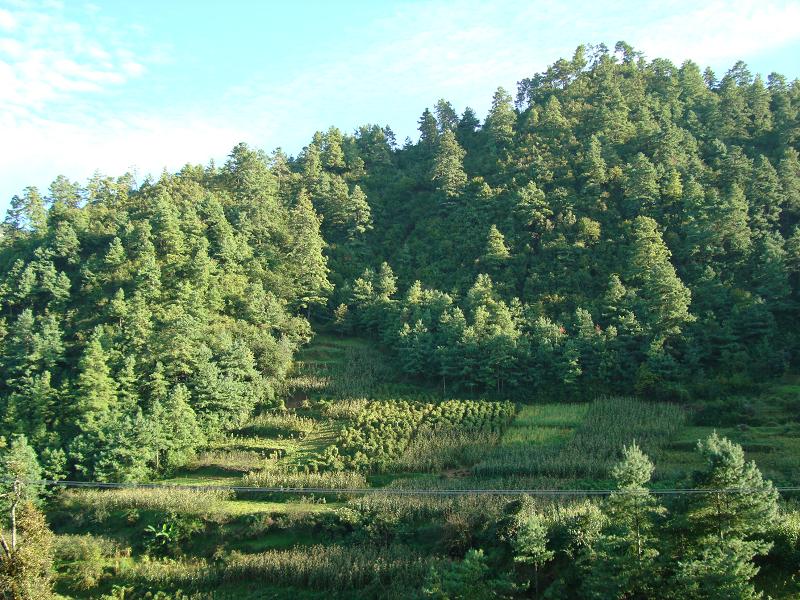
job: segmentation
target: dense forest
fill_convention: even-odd
[[[256,406],[273,404],[297,346],[310,339],[310,326],[304,314],[330,290],[317,217],[308,199],[300,195],[289,200],[263,155],[238,145],[223,168],[190,168],[134,187],[129,177],[114,179],[95,176],[83,190],[63,177],[56,180],[45,198],[33,187],[14,200],[4,225],[2,295],[2,428],[6,434],[24,434],[41,455],[46,475],[59,479],[69,473],[107,481],[148,478],[149,474],[178,465],[208,438],[242,423]]]
[[[725,598],[796,597],[800,515],[789,494],[798,487],[800,386],[795,385],[800,347],[800,84],[773,73],[765,81],[740,62],[720,77],[690,61],[649,60],[622,41],[613,49],[588,45],[518,84],[516,97],[499,87],[485,120],[442,99],[419,118],[419,138],[399,144],[389,126],[365,125],[349,135],[334,127],[317,133],[297,157],[236,145],[224,164],[193,165],[142,180],[96,174],[84,186],[60,175],[45,192],[31,186],[12,199],[0,238],[0,599],[48,598],[53,586],[70,597],[135,598],[333,598]],[[192,484],[187,488],[67,490],[41,485],[41,479]],[[566,490],[583,494],[563,497],[445,497],[457,490]],[[317,495],[256,497],[253,487]],[[358,495],[367,486],[387,494]]]
[[[418,141],[398,146],[389,127],[365,126],[349,136],[334,128],[317,134],[297,158],[236,146],[224,166],[191,167],[137,184],[127,175],[116,179],[95,175],[84,188],[59,176],[45,195],[31,187],[11,201],[0,248],[0,350],[3,433],[24,434],[43,456],[50,475],[72,473],[108,480],[143,477],[178,463],[205,439],[242,422],[258,406],[276,405],[295,349],[310,338],[309,317],[343,331],[372,335],[394,351],[406,374],[438,382],[442,389],[512,398],[560,398],[627,390],[660,398],[679,399],[780,374],[796,360],[800,238],[800,85],[773,73],[765,82],[739,62],[720,79],[695,64],[646,59],[622,42],[612,52],[603,46],[578,48],[574,55],[519,83],[516,99],[498,88],[483,124],[469,107],[460,116],[445,99],[420,116]]]
[[[739,62],[720,79],[688,61],[679,68],[663,58],[647,62],[627,45],[619,43],[612,54],[603,47],[578,49],[571,61],[563,60],[519,84],[516,100],[499,88],[482,126],[468,108],[460,118],[445,100],[420,117],[420,141],[392,152],[390,136],[374,128],[342,141],[336,129],[317,136],[300,158],[305,184],[322,218],[335,288],[335,317],[342,327],[370,331],[396,350],[407,372],[474,390],[512,396],[573,397],[586,391],[635,389],[638,393],[676,399],[779,374],[796,359],[797,271],[800,266],[800,164],[798,160],[800,87],[773,73],[766,83]],[[343,205],[339,181],[355,177],[368,198],[371,215],[365,234],[337,227]]]

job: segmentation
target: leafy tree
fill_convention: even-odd
[[[448,568],[442,569],[432,568],[425,585],[424,590],[426,597],[444,600],[461,600],[472,599],[481,600],[493,598],[506,598],[514,587],[506,575],[493,576],[482,549],[470,549],[462,561],[452,563]]]
[[[542,567],[554,558],[555,553],[547,547],[548,540],[546,524],[540,515],[533,511],[527,511],[519,520],[516,535],[514,539],[514,562],[534,566],[534,577],[535,581],[534,590],[538,597],[539,591],[539,572]]]
[[[13,436],[9,445],[0,456],[0,477],[3,481],[0,485],[3,492],[0,507],[3,513],[3,519],[7,519],[7,513],[12,502],[37,504],[43,487],[28,482],[42,480],[42,471],[35,452],[23,434]],[[20,483],[17,487],[13,482],[15,480]]]
[[[4,536],[0,553],[0,597],[4,600],[46,600],[56,597],[53,593],[54,536],[48,527],[43,514],[30,502],[22,502],[19,507],[16,524],[18,537],[14,545],[6,541]]]

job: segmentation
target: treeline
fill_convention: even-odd
[[[25,437],[38,452],[46,476],[57,478],[70,474],[107,481],[139,479],[183,463],[205,440],[242,423],[258,405],[275,406],[295,349],[311,337],[306,313],[330,291],[318,217],[306,197],[285,186],[264,155],[239,144],[223,167],[191,167],[136,185],[130,176],[114,179],[96,176],[83,188],[59,176],[45,196],[33,187],[14,199],[3,226],[0,247],[0,395],[0,434]]]
[[[765,81],[739,62],[720,79],[689,60],[679,67],[664,59],[647,60],[623,42],[612,52],[603,46],[578,48],[572,59],[556,61],[549,69],[519,83],[516,100],[499,88],[483,124],[468,107],[461,116],[443,99],[419,118],[420,141],[395,149],[390,131],[365,127],[350,138],[333,129],[316,136],[296,163],[323,222],[335,287],[330,316],[342,329],[373,333],[396,351],[405,371],[466,390],[530,396],[531,392],[571,396],[584,390],[630,391],[676,398],[783,372],[797,358],[796,327],[800,257],[800,160],[800,85],[774,73]],[[347,206],[363,219],[343,230],[338,190],[348,180],[357,181],[368,198],[369,213],[360,204],[361,194]]]

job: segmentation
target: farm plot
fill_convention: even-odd
[[[489,450],[487,458],[474,467],[474,473],[482,477],[535,476],[563,479],[607,479],[609,467],[618,459],[622,446],[635,441],[652,457],[656,460],[664,447],[683,427],[686,419],[684,411],[678,406],[667,404],[656,404],[631,398],[603,398],[589,404],[529,406],[524,409],[505,433],[499,445]]]

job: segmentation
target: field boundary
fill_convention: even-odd
[[[520,489],[486,488],[464,489],[410,489],[388,488],[312,488],[270,487],[179,485],[128,482],[124,483],[58,480],[24,480],[0,479],[4,483],[18,483],[26,485],[98,489],[153,489],[189,491],[226,491],[246,493],[323,494],[336,494],[351,495],[376,494],[414,496],[503,495],[558,496],[605,496],[613,494],[638,495],[735,494],[762,494],[766,491],[762,488],[682,488],[664,489],[652,488],[637,490],[611,489]],[[795,487],[778,487],[772,488],[781,493],[800,492],[800,486]]]

